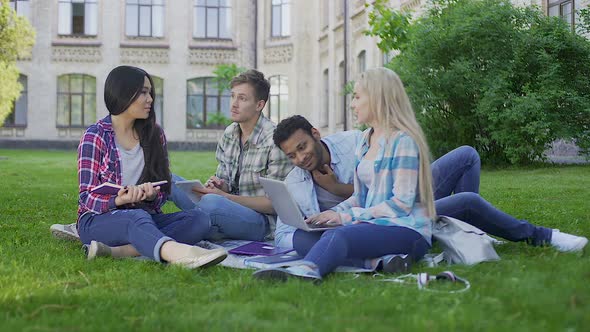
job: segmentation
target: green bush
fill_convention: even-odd
[[[390,27],[384,24],[385,13],[392,10],[385,7],[374,7],[370,34],[385,38],[395,29],[404,35],[382,51],[397,49],[400,53],[387,65],[400,75],[407,88],[434,155],[438,156],[459,145],[468,144],[476,147],[485,161],[496,163],[527,163],[543,157],[543,152],[557,138],[572,139],[587,153],[590,144],[590,41],[572,32],[571,27],[558,18],[547,17],[536,7],[516,7],[506,0],[434,0],[424,15],[413,22],[396,18],[399,23]]]

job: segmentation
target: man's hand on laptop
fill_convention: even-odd
[[[317,226],[338,226],[342,225],[342,221],[339,213],[332,210],[328,210],[312,216],[306,219],[305,222],[310,225]]]

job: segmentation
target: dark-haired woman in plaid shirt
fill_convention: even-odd
[[[82,138],[78,150],[79,202],[77,226],[81,241],[85,244],[88,260],[98,256],[126,257],[143,255],[159,262],[166,262],[189,268],[195,268],[217,264],[227,256],[225,249],[207,250],[193,245],[205,237],[210,227],[209,216],[201,210],[163,214],[160,209],[170,191],[170,185],[153,186],[152,182],[163,180],[171,181],[164,133],[155,121],[153,84],[150,75],[140,68],[128,66],[119,66],[110,72],[105,83],[104,96],[109,115],[88,128]],[[98,194],[90,191],[105,181],[124,186],[115,194]]]

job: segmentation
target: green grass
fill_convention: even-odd
[[[245,330],[313,330],[362,331],[453,330],[586,331],[590,325],[590,259],[588,255],[558,253],[550,247],[531,247],[521,243],[509,243],[496,248],[503,260],[470,267],[452,265],[451,270],[471,281],[472,288],[466,293],[452,294],[419,291],[414,284],[379,283],[369,275],[354,279],[352,274],[336,274],[328,277],[319,287],[296,279],[280,285],[252,280],[251,271],[227,269],[219,266],[203,270],[189,271],[156,263],[102,258],[89,262],[84,259],[78,243],[60,241],[50,237],[50,224],[72,222],[76,219],[77,197],[76,156],[74,152],[17,150],[0,150],[0,331],[155,330]],[[590,236],[590,166],[547,167],[483,171],[481,194],[507,212],[541,225],[558,228],[563,231]],[[213,153],[172,152],[173,171],[188,178],[206,178],[216,170]],[[435,273],[446,269],[416,266],[413,271]],[[166,205],[165,211],[175,211],[174,206]],[[451,289],[440,284],[437,289]]]

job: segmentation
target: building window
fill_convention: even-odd
[[[18,82],[21,84],[22,88],[19,98],[14,102],[12,110],[4,122],[4,127],[26,127],[27,123],[28,94],[27,81],[27,77],[24,75],[19,75]]]
[[[288,117],[288,80],[287,76],[281,75],[277,75],[269,77],[270,87],[269,103],[267,109],[267,115],[269,119],[275,123],[279,123],[281,119]]]
[[[85,127],[93,124],[96,120],[96,78],[92,76],[83,74],[66,74],[58,77],[57,104],[57,127]]]
[[[30,1],[28,0],[10,0],[9,2],[10,8],[11,8],[16,11],[17,14],[25,17],[29,19],[30,19]]]
[[[366,50],[365,52],[364,50],[360,52],[357,57],[357,67],[358,73],[362,73],[365,72],[366,68]]]
[[[194,20],[193,37],[198,38],[231,39],[231,7],[230,0],[194,0]]]
[[[320,127],[327,127],[329,124],[329,70],[325,69],[323,73],[323,96],[322,94],[323,101],[322,99],[323,103],[322,111],[320,117]]]
[[[156,117],[156,122],[163,128],[163,97],[164,97],[163,90],[163,79],[155,76],[151,76],[153,82],[155,95],[154,105],[154,109]]]
[[[562,18],[566,22],[571,26],[574,27],[575,20],[575,16],[574,0],[548,0],[547,6],[548,10],[548,16],[554,16]]]
[[[290,6],[291,8],[290,0],[272,0],[271,23],[271,37],[285,37],[290,35]]]
[[[344,61],[339,63],[338,74],[338,89],[336,99],[337,99],[336,116],[336,124],[338,125],[343,124],[343,120],[344,118],[343,114],[346,110],[344,109],[345,105],[345,97],[346,99],[345,90],[345,85],[346,83],[344,79],[345,71]]]
[[[59,0],[58,15],[58,35],[78,35],[97,36],[97,0]]]
[[[219,91],[218,86],[213,77],[202,77],[193,79],[187,81],[187,128],[191,129],[208,128],[217,128],[226,126],[221,120],[230,118],[230,109],[231,95],[229,90]]]
[[[126,15],[125,30],[127,36],[140,37],[163,37],[164,33],[164,0],[126,0]]]

